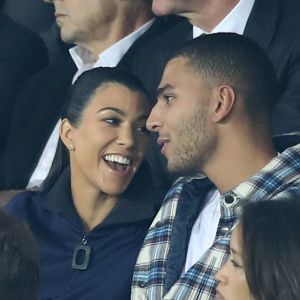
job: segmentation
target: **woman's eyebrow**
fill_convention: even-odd
[[[96,112],[99,113],[103,111],[110,110],[111,110],[117,113],[123,115],[121,116],[125,116],[125,112],[115,107],[105,107],[100,109]]]
[[[115,107],[105,107],[100,109],[96,112],[98,113],[108,110],[114,111],[115,112],[123,116],[126,116],[126,113],[122,110]],[[137,116],[136,120],[138,120],[138,121],[147,119],[149,116],[149,114],[142,114],[139,116]]]

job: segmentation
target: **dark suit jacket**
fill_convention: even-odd
[[[29,30],[15,23],[5,15],[0,12],[0,136],[1,140],[0,145],[0,156],[8,136],[9,125],[12,117],[12,113],[14,105],[17,105],[15,101],[16,96],[22,85],[31,77],[42,70],[48,64],[48,56],[46,48],[41,39],[35,34]]]
[[[279,91],[280,95],[276,107],[274,98],[273,129],[274,135],[296,131],[300,131],[300,0],[256,0],[245,28],[244,34],[257,42],[268,54],[274,65],[279,81]],[[176,24],[171,30],[167,31],[146,45],[136,58],[134,64],[134,73],[141,78],[149,93],[152,100],[156,99],[156,90],[161,78],[165,65],[169,59],[185,42],[193,38],[192,26],[186,19],[182,19],[182,21]],[[172,179],[166,170],[166,161],[164,157],[160,155],[159,147],[157,145],[155,150],[151,152],[151,159],[149,162],[152,167],[158,182],[172,181]],[[156,139],[156,134],[152,135],[154,142]]]
[[[67,92],[71,85],[72,79],[77,70],[76,67],[69,54],[57,59],[57,61],[32,79],[18,98],[18,105],[15,110],[9,138],[4,152],[0,160],[0,189],[20,189],[25,188],[37,164],[41,154],[61,114]],[[118,66],[119,67],[130,71],[132,68],[132,62],[134,57],[137,53],[147,42],[168,29],[172,28],[177,21],[172,18],[158,18],[147,32],[137,40],[123,57]]]
[[[274,65],[279,81],[279,88],[280,96],[273,115],[273,130],[274,134],[281,134],[296,131],[300,131],[300,0],[256,0],[253,8],[245,28],[244,34],[257,42],[268,54]],[[154,98],[156,88],[159,83],[164,67],[167,61],[174,52],[188,40],[192,39],[192,25],[184,19],[170,30],[157,38],[144,49],[142,54],[135,60],[134,70],[137,75],[145,74],[141,77],[153,98]],[[146,68],[147,72],[143,72]]]

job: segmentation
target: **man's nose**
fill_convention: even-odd
[[[146,125],[146,126],[149,131],[158,132],[161,126],[160,115],[160,110],[158,104],[156,104],[153,108],[147,120]]]

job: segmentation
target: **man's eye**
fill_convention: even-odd
[[[175,97],[172,95],[164,95],[164,99],[167,104],[173,101]]]
[[[115,118],[106,118],[108,119],[104,119],[105,122],[113,126],[117,126],[119,125],[121,121],[119,119]]]

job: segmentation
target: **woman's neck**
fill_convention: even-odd
[[[73,202],[78,214],[81,219],[86,232],[88,232],[98,225],[103,222],[103,221],[116,205],[118,199],[117,196],[113,196],[103,193],[98,190],[90,188],[91,189],[85,189],[75,184],[71,184],[71,188],[73,200]]]

